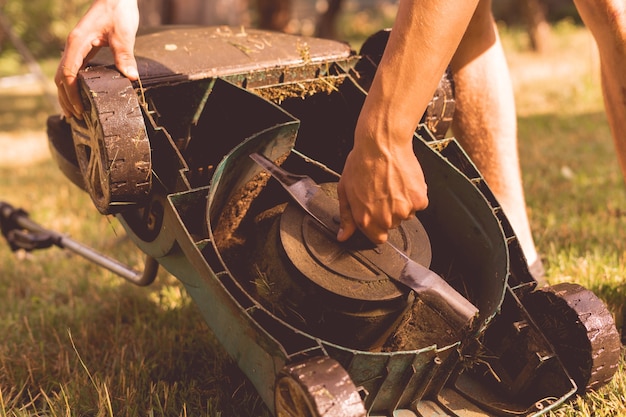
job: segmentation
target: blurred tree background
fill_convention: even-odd
[[[327,36],[341,37],[350,32],[358,32],[360,28],[351,26],[366,26],[361,29],[367,31],[370,26],[363,19],[349,20],[362,10],[368,10],[370,18],[374,19],[381,14],[389,16],[389,10],[393,10],[397,0],[139,0],[142,18],[142,26],[153,26],[161,24],[240,24],[266,27],[309,35],[315,34],[321,16],[328,12],[333,12],[332,20],[336,32]],[[69,32],[89,6],[92,0],[0,0],[0,16],[5,24],[0,25],[0,57],[2,65],[0,76],[11,70],[6,64],[8,57],[21,57],[8,32],[12,30],[37,60],[58,57]],[[532,38],[532,27],[542,20],[548,24],[564,19],[579,20],[572,0],[495,0],[493,4],[495,17],[506,25],[527,25]],[[348,14],[348,18],[340,19],[340,14]],[[542,48],[531,42],[531,47]],[[388,20],[375,24],[388,24]]]
[[[525,24],[524,17],[524,12],[525,4],[529,0],[493,0],[492,5],[494,14],[497,19],[507,24],[517,25],[521,25]],[[582,24],[578,15],[576,9],[572,0],[536,0],[544,10],[545,15],[548,22],[553,23],[565,19],[571,19],[577,23]]]
[[[20,0],[0,0],[1,14],[11,27],[0,27],[0,53],[11,53],[15,47],[10,40],[9,34],[10,30],[23,41],[33,55],[38,58],[45,58],[59,56],[68,33],[85,11],[91,2],[90,0],[30,0],[26,1]]]

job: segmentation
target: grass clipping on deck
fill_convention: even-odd
[[[284,100],[292,98],[299,98],[303,99],[310,96],[320,93],[330,94],[338,90],[338,87],[345,81],[345,76],[333,76],[282,84],[266,87],[251,89],[251,91],[267,100],[280,105]]]

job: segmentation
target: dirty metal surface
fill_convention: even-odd
[[[255,216],[255,226],[250,231],[248,245],[234,251],[222,252],[232,266],[231,270],[246,286],[246,281],[251,282],[250,291],[268,309],[295,326],[323,339],[352,348],[369,350],[376,349],[384,344],[395,323],[414,298],[407,290],[401,292],[386,277],[376,281],[363,280],[358,276],[354,279],[334,275],[335,279],[343,284],[339,287],[324,285],[316,274],[326,267],[314,258],[309,259],[310,265],[302,269],[307,273],[300,272],[287,255],[281,236],[280,225],[283,221],[285,204],[281,203]],[[376,290],[382,284],[387,284],[396,292],[395,297],[387,299]],[[361,288],[361,294],[371,290],[371,294],[357,298],[352,294],[345,291],[345,287]],[[243,259],[241,253],[249,254]],[[241,268],[245,262],[247,267]]]
[[[300,272],[325,289],[348,298],[364,300],[389,300],[402,296],[406,290],[402,289],[381,270],[364,259],[358,257],[344,245],[340,244],[324,230],[296,204],[289,204],[281,216],[280,227],[280,234],[282,245],[288,257]],[[430,265],[432,253],[429,240],[425,230],[417,218],[413,218],[390,231],[389,241],[421,265]],[[322,188],[336,199],[336,183],[325,183]]]
[[[335,41],[270,32],[247,28],[221,26],[223,27],[205,27],[173,28],[139,36],[136,40],[135,51],[139,72],[143,88],[164,82],[192,80],[259,72],[265,78],[258,81],[265,85],[290,82],[289,73],[300,79],[303,74],[298,74],[298,68],[311,66],[310,73],[305,75],[314,77],[324,63],[340,62],[353,55],[349,45]],[[104,48],[89,64],[94,65],[113,65],[114,61],[108,48]],[[290,69],[286,75],[281,70],[286,68]],[[282,69],[275,73],[272,69]]]
[[[478,313],[478,309],[466,298],[435,272],[413,260],[405,251],[411,244],[406,238],[401,243],[404,248],[400,249],[389,240],[379,245],[372,244],[368,239],[360,239],[359,245],[352,249],[349,244],[342,244],[344,250],[335,251],[336,255],[347,252],[353,257],[371,268],[380,270],[384,275],[405,285],[416,293],[422,301],[430,306],[449,322],[455,328],[471,327],[471,323]],[[271,174],[308,215],[312,217],[326,234],[328,240],[334,239],[339,229],[339,205],[337,199],[326,192],[308,175],[298,175],[284,170],[259,154],[252,154],[249,156],[271,173]],[[406,227],[407,231],[415,227]],[[427,235],[424,229],[423,236]]]

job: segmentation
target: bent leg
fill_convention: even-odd
[[[454,134],[484,177],[509,219],[520,242],[529,265],[541,269],[541,262],[538,258],[527,215],[518,157],[516,113],[512,86],[506,61],[492,14],[490,0],[482,0],[479,5],[451,63],[456,89],[456,107],[452,129]]]
[[[623,176],[626,181],[626,28],[626,0],[574,0],[576,6],[582,19],[593,35],[597,43],[600,57],[602,84],[605,108],[609,125],[611,130]]]

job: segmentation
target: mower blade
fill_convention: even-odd
[[[433,271],[421,265],[410,258],[403,252],[388,241],[380,245],[371,244],[370,248],[359,250],[350,250],[356,257],[366,260],[379,269],[390,278],[412,289],[425,304],[441,315],[443,319],[455,329],[460,329],[470,327],[479,310],[468,300],[451,286],[440,276]],[[339,229],[339,210],[338,201],[324,192],[318,184],[308,176],[293,174],[279,167],[266,157],[258,153],[254,153],[249,156],[274,177],[292,197],[294,201],[324,228],[334,239]]]

